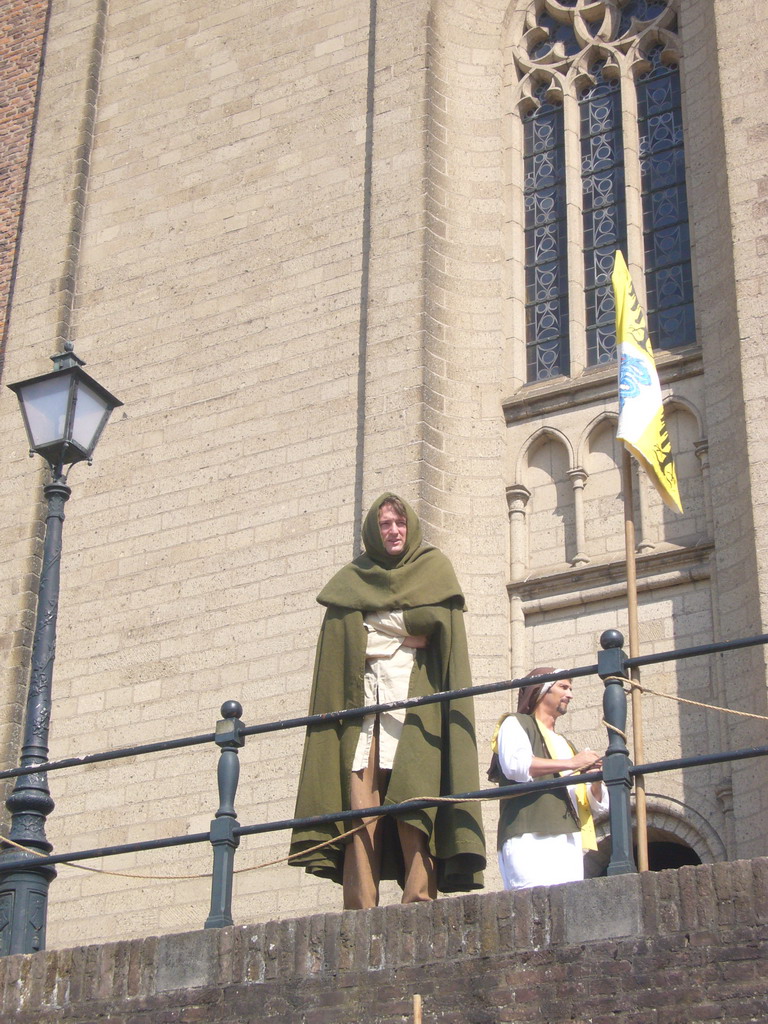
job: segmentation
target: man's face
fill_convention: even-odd
[[[548,711],[556,718],[567,713],[568,706],[573,698],[572,683],[569,679],[556,681],[538,704],[545,710]]]
[[[385,504],[380,508],[378,516],[379,527],[386,552],[391,556],[402,554],[406,543],[407,529],[407,522],[404,516],[399,515],[391,505]]]

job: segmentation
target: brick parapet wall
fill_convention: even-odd
[[[33,132],[35,110],[49,0],[5,0],[0,6],[0,340],[5,338],[6,322],[31,141]],[[0,347],[0,371],[3,353]]]
[[[1,1018],[21,1024],[108,1020],[113,1024],[157,1024],[169,1022],[316,1024],[401,1024],[412,1019],[412,995],[422,995],[424,1024],[478,1024],[579,1022],[637,1024],[687,1024],[715,1020],[728,1024],[765,1020],[768,1015],[768,859],[703,866],[641,876],[623,876],[525,892],[480,894],[409,907],[389,906],[366,912],[349,912],[10,957],[0,963]]]

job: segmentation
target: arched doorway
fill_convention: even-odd
[[[692,847],[675,834],[656,827],[649,827],[648,832],[648,858],[650,871],[658,871],[677,868],[687,865],[697,865],[702,863],[701,858]],[[598,851],[585,855],[585,877],[602,877],[606,875],[611,851],[611,842],[609,834],[598,842]],[[635,847],[633,854],[637,863],[637,852]]]

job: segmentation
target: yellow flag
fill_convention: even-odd
[[[664,420],[661,391],[645,315],[639,303],[622,252],[616,251],[612,280],[616,310],[617,352],[619,371],[619,421],[617,436],[645,468],[665,503],[673,510],[683,513],[669,435]]]

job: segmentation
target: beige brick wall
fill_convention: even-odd
[[[253,4],[111,3],[99,52],[93,54],[99,4],[54,3],[50,50],[8,367],[9,380],[43,368],[60,313],[55,286],[67,254],[73,157],[86,115],[85,73],[100,60],[73,326],[77,350],[126,406],[105,435],[92,470],[76,469],[67,523],[52,746],[57,755],[210,730],[224,698],[239,698],[250,723],[304,712],[320,613],[313,597],[331,571],[352,555],[357,432],[357,394],[368,36],[368,5],[274,6],[253,19]],[[216,805],[214,751],[196,751],[51,778],[58,809],[48,832],[57,849],[205,829]],[[207,881],[144,883],[64,869],[52,897],[50,942],[69,945],[87,934],[141,934],[199,926],[207,913]],[[243,822],[284,817],[292,812],[301,735],[261,740],[245,752],[239,807]],[[246,874],[240,915],[259,917],[336,905],[337,893],[319,886],[298,887],[299,871]],[[199,847],[107,865],[151,875],[193,874],[208,871],[210,852]],[[19,440],[14,468],[18,509],[31,517],[36,482]],[[285,836],[242,845],[241,866],[284,855]],[[7,434],[17,433],[16,411],[6,402]]]
[[[474,681],[488,682],[542,663],[593,663],[601,630],[625,624],[615,530],[620,518],[611,427],[599,417],[616,411],[605,370],[592,375],[579,401],[551,399],[505,426],[504,411],[537,395],[520,385],[519,255],[513,223],[514,132],[505,45],[523,7],[498,0],[378,3],[372,35],[369,4],[354,0],[275,4],[192,0],[55,0],[6,366],[7,381],[43,371],[58,339],[70,332],[90,371],[125,402],[102,439],[93,467],[74,470],[67,518],[52,741],[54,756],[211,730],[223,699],[239,699],[248,723],[295,716],[305,711],[320,611],[313,598],[333,570],[354,554],[361,512],[383,488],[398,488],[420,508],[427,537],[448,552],[466,589]],[[760,516],[761,373],[738,370],[759,342],[759,267],[748,259],[748,237],[756,248],[755,170],[741,169],[740,146],[758,135],[760,99],[744,92],[750,4],[682,4],[688,154],[702,358],[668,370],[690,514],[678,524],[651,494],[642,518],[653,549],[642,596],[643,653],[760,629],[757,570],[764,556],[752,526]],[[48,834],[58,850],[205,831],[216,805],[215,751],[199,749],[50,776],[56,805]],[[102,867],[148,877],[147,881],[63,867],[51,891],[50,946],[198,928],[208,912],[208,881],[210,853],[202,846],[106,861]],[[6,461],[0,555],[0,613],[17,646],[2,653],[2,700],[17,700],[39,539],[40,468],[27,459],[14,399],[0,401]],[[711,790],[728,772],[654,781],[659,822],[682,800],[693,838],[705,859],[761,852],[757,826],[744,826],[738,812],[766,788],[754,767],[734,771],[737,828]],[[301,736],[287,733],[247,741],[237,806],[243,823],[285,818],[292,813]],[[253,921],[338,908],[339,890],[280,864],[237,875],[234,916]],[[650,756],[743,745],[741,728],[658,701],[649,707]],[[551,482],[552,438],[540,447],[534,475],[527,478],[529,441],[540,427],[559,432],[558,464],[588,469],[584,500],[588,564],[574,577],[563,551],[575,518],[573,482],[562,492],[572,504],[564,520]],[[658,672],[655,684],[700,698],[765,704],[763,668],[747,691],[715,661],[704,671]],[[533,491],[526,514],[525,571],[510,596],[510,529],[504,488],[519,482]],[[569,732],[598,744],[599,683],[583,682]],[[286,855],[286,835],[244,839],[237,866],[250,869]],[[477,701],[482,767],[493,724],[508,697]],[[747,246],[729,268],[721,241],[731,222]],[[722,130],[719,78],[743,121]],[[710,442],[706,460],[693,453],[702,438]],[[485,817],[493,850],[494,808]],[[568,585],[543,581],[551,568]]]
[[[488,400],[502,335],[488,328],[485,248],[454,257],[467,264],[460,356],[443,336],[425,346],[424,217],[427,5],[381,5],[374,44],[368,33],[368,4],[271,5],[253,21],[253,4],[126,3],[53,3],[51,40],[8,368],[9,380],[40,370],[58,332],[71,327],[79,355],[126,404],[105,435],[92,470],[76,469],[67,523],[52,748],[58,754],[210,730],[224,698],[240,699],[247,722],[298,715],[306,706],[319,613],[313,594],[354,551],[360,508],[384,487],[397,486],[421,507],[429,536],[450,553],[468,590],[480,681],[507,673],[503,494],[499,468],[490,459],[474,464],[477,431],[500,444],[503,422],[498,404]],[[205,829],[215,807],[215,752],[201,750],[51,777],[57,808],[48,832],[57,849]],[[112,930],[126,935],[199,926],[207,912],[207,880],[137,882],[64,869],[52,893],[50,943],[66,944]],[[292,812],[301,735],[263,738],[246,746],[238,806],[243,822],[286,817]],[[238,876],[238,916],[253,919],[336,907],[339,892],[282,866]],[[147,875],[194,875],[208,870],[209,851],[195,847],[151,857],[131,857],[107,867]],[[14,509],[32,520],[36,470],[24,458],[15,409],[4,403],[2,430],[16,439]],[[285,855],[285,836],[242,842],[240,867]],[[438,406],[443,450],[434,455],[427,433],[432,408]],[[486,214],[496,267],[501,255],[488,197]],[[451,131],[472,132],[478,116],[459,115]],[[5,571],[4,603],[19,567],[19,553]],[[60,277],[75,272],[74,301]],[[486,735],[497,711],[480,712]],[[72,203],[84,200],[84,216],[74,217]],[[461,73],[443,89],[461,90]]]
[[[695,198],[701,217],[696,236],[698,258],[703,351],[707,376],[707,429],[709,437],[713,511],[717,538],[717,613],[719,632],[726,637],[762,632],[765,624],[764,505],[761,481],[765,456],[760,434],[765,429],[762,408],[765,385],[761,324],[765,316],[765,272],[759,250],[765,215],[759,200],[760,183],[764,178],[765,79],[752,90],[740,86],[754,64],[756,47],[763,45],[766,10],[757,3],[717,4],[708,13],[690,3],[692,42],[705,39],[710,47],[714,33],[719,58],[700,69],[701,87],[690,91],[691,115],[706,124],[724,124],[723,136],[705,128],[693,142],[691,160],[700,183]],[[764,831],[757,822],[766,810],[763,773],[742,765],[734,767],[735,815],[742,856],[764,848]],[[767,713],[764,658],[757,652],[729,660],[723,677],[730,706]],[[761,726],[729,719],[726,732],[733,746],[760,742]],[[722,257],[730,239],[733,243],[733,260]],[[708,118],[702,107],[709,103]]]

